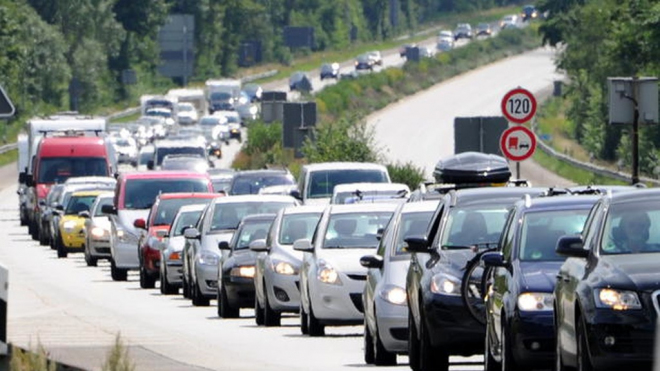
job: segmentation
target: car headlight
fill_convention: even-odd
[[[76,226],[76,222],[72,220],[67,220],[69,221],[65,221],[62,225],[63,229],[68,233],[72,233]]]
[[[125,233],[124,232],[123,230],[119,229],[117,229],[116,234],[119,239],[122,239],[123,238]]]
[[[290,263],[283,261],[275,260],[271,262],[272,269],[273,271],[279,274],[284,275],[297,275],[298,273],[297,269],[293,267]]]
[[[445,274],[436,274],[431,278],[430,288],[433,293],[447,295],[456,296],[460,296],[460,292],[461,280],[455,277]]]
[[[342,285],[338,272],[331,265],[321,259],[318,264],[317,271],[317,278],[319,281],[327,284]]]
[[[202,253],[198,259],[199,264],[203,265],[216,266],[218,265],[219,259],[217,255],[213,253],[209,252],[204,252],[206,253]]]
[[[249,109],[249,113],[253,115],[255,115],[258,113],[258,109],[257,106],[251,106]]]
[[[392,285],[386,285],[379,293],[381,298],[390,303],[396,305],[405,305],[407,300],[407,294],[405,289],[398,286]]]
[[[99,227],[93,227],[91,230],[91,235],[96,238],[101,238],[107,235],[107,230],[103,228]]]
[[[518,308],[523,311],[549,311],[553,310],[553,295],[550,293],[539,293],[529,292],[518,295]]]
[[[238,266],[240,267],[235,267],[230,270],[230,276],[234,277],[253,278],[255,275],[255,266]]]
[[[641,303],[636,292],[625,290],[619,290],[608,288],[604,288],[595,290],[595,302],[597,308],[606,308],[616,310],[620,310],[641,309]]]

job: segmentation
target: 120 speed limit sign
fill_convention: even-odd
[[[501,106],[503,114],[510,122],[521,124],[530,121],[535,114],[536,113],[537,105],[536,99],[532,93],[525,89],[518,88],[510,91],[502,98]]]

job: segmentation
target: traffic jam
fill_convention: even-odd
[[[537,187],[513,175],[508,164],[530,158],[536,147],[535,135],[522,125],[536,114],[536,98],[522,87],[510,91],[501,102],[502,113],[513,125],[498,138],[503,156],[467,151],[438,160],[432,179],[415,187],[393,182],[386,166],[375,163],[332,162],[304,164],[296,178],[288,169],[234,170],[215,166],[229,140],[242,141],[245,123],[256,115],[260,91],[251,95],[234,80],[207,81],[206,90],[180,90],[166,96],[145,96],[141,101],[141,118],[130,124],[112,126],[104,119],[68,113],[30,119],[19,142],[19,217],[29,236],[61,260],[80,253],[89,268],[107,260],[112,281],[127,281],[131,271],[139,274],[139,288],[188,299],[193,306],[216,306],[218,318],[231,319],[253,313],[256,326],[281,327],[283,316],[298,316],[300,334],[310,337],[325,337],[327,327],[363,325],[363,362],[368,365],[387,366],[406,364],[414,371],[449,370],[452,356],[482,355],[484,370],[573,369],[650,369],[653,362],[655,331],[660,305],[660,282],[656,273],[660,247],[660,190],[637,185],[623,186],[592,185],[563,188]]]

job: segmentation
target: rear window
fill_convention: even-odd
[[[89,211],[97,196],[95,195],[91,196],[74,196],[70,198],[65,210],[65,215],[76,215],[82,211]]]
[[[172,226],[170,234],[174,237],[183,235],[183,233],[186,228],[193,227],[197,224],[202,212],[201,210],[196,210],[198,211],[193,211],[181,213],[175,225]]]
[[[152,206],[158,194],[163,193],[188,192],[210,192],[208,179],[199,178],[197,179],[182,179],[128,179],[126,182],[124,196],[124,209],[147,209]]]
[[[314,231],[322,214],[318,213],[290,214],[283,217],[278,239],[279,243],[282,245],[293,245],[294,242],[299,239],[311,239]]]
[[[211,202],[211,198],[187,197],[189,198],[166,199],[160,201],[153,220],[152,225],[156,226],[163,225],[170,225],[174,219],[181,206],[186,205],[207,204]]]
[[[329,221],[329,225],[324,238],[323,248],[336,248],[340,249],[347,248],[376,248],[378,243],[377,235],[379,230],[385,227],[388,223],[393,213],[391,212],[365,212],[361,213],[349,213],[332,215]]]
[[[196,155],[204,159],[206,155],[206,149],[202,147],[181,147],[165,147],[157,148],[156,153],[156,165],[161,165],[164,157],[168,155],[179,154],[185,154]]]
[[[242,176],[238,175],[234,177],[229,193],[231,195],[258,194],[261,188],[265,187],[283,185],[295,185],[295,181],[291,175],[287,174],[278,174],[276,175],[252,176]]]
[[[331,197],[335,186],[339,184],[354,183],[389,183],[387,173],[381,170],[361,170],[343,169],[339,170],[315,171],[310,173],[309,182],[307,189],[307,198],[327,198]]]
[[[232,230],[236,229],[242,218],[248,215],[256,214],[277,213],[280,209],[292,206],[295,206],[293,202],[241,202],[239,203],[218,203],[215,207],[210,229],[211,231]]]
[[[106,158],[100,157],[45,157],[40,159],[39,168],[39,173],[37,178],[39,183],[62,183],[71,177],[92,176],[109,176],[108,164]]]
[[[267,233],[272,223],[272,220],[263,220],[261,221],[255,221],[248,223],[244,224],[242,228],[236,238],[234,250],[244,250],[249,248],[249,244],[254,241],[260,239],[264,239],[267,237]]]

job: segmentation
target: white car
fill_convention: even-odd
[[[237,111],[217,111],[212,115],[216,116],[220,116],[226,118],[227,122],[227,130],[229,135],[223,138],[227,140],[232,139],[237,139],[240,143],[242,140],[242,130],[241,132],[242,121]]]
[[[380,51],[370,51],[366,53],[368,54],[367,55],[372,64],[375,65],[382,66],[383,62],[382,57]]]
[[[179,125],[194,125],[198,120],[198,115],[197,111],[195,107],[192,103],[188,102],[183,102],[179,103],[178,102],[177,121]]]
[[[299,239],[294,242],[293,249],[304,252],[300,272],[300,316],[302,333],[312,336],[324,336],[326,326],[358,325],[363,323],[362,293],[366,283],[367,269],[360,264],[360,258],[365,255],[373,254],[378,244],[377,233],[387,225],[397,206],[393,203],[378,203],[374,204],[331,205],[326,208],[317,226],[313,239]]]
[[[110,235],[111,225],[109,217],[101,212],[103,205],[113,205],[114,192],[108,192],[97,196],[89,211],[82,214],[85,219],[83,231],[85,236],[84,255],[87,266],[96,266],[99,259],[111,259],[110,242]]]
[[[137,167],[138,157],[138,147],[137,143],[135,139],[131,137],[118,137],[113,139],[113,143],[115,150],[117,154],[117,159],[118,163],[127,163]]]
[[[399,200],[405,202],[410,194],[410,189],[406,184],[398,183],[348,183],[336,185],[334,188],[330,204],[345,204],[371,202],[394,201]]]

